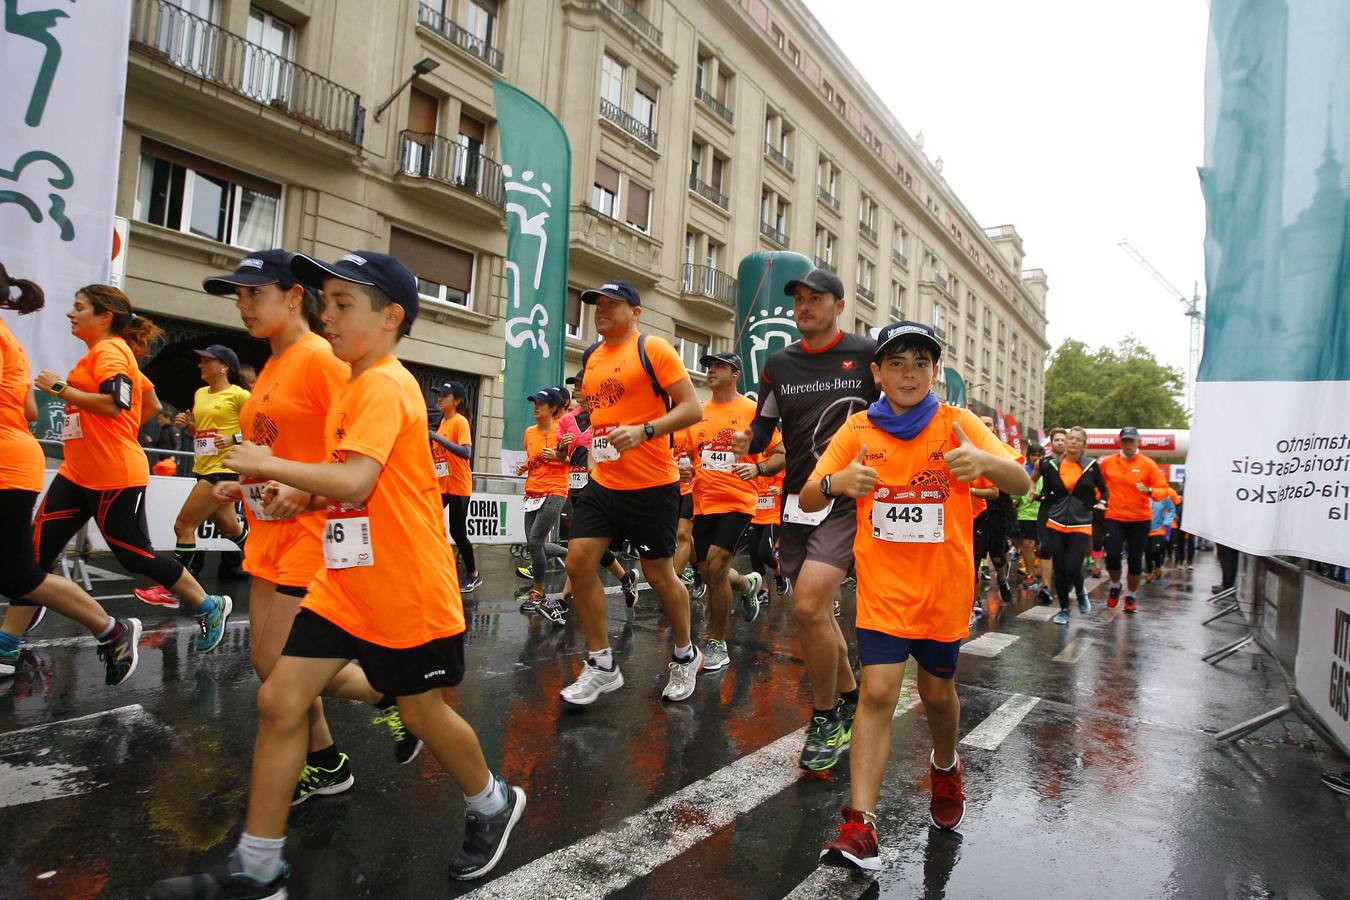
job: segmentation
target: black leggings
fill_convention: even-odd
[[[1047,533],[1047,539],[1053,563],[1054,585],[1061,609],[1068,610],[1070,589],[1076,590],[1080,599],[1086,596],[1082,573],[1083,563],[1092,545],[1092,535],[1080,533],[1068,533],[1049,529]]]
[[[171,589],[185,571],[183,565],[169,557],[156,554],[149,537],[146,518],[144,486],[99,490],[84,488],[57,474],[44,498],[33,526],[38,567],[44,572],[50,572],[69,542],[90,518],[94,520],[119,563],[130,572],[149,578]],[[18,599],[18,605],[34,605]]]
[[[1179,529],[1174,528],[1172,535],[1171,550],[1174,561],[1178,564],[1192,565],[1194,560],[1195,550],[1195,536]]]
[[[34,490],[0,489],[0,594],[18,602],[42,584],[47,575],[36,564],[32,538],[32,512],[38,495]]]
[[[747,530],[748,540],[748,550],[752,570],[767,577],[777,569],[774,557],[774,547],[778,526],[774,524],[751,524]]]
[[[449,507],[449,533],[464,563],[466,575],[477,572],[472,543],[468,539],[466,522],[470,497],[441,493],[443,507]]]
[[[1146,555],[1146,571],[1154,571],[1162,568],[1165,559],[1167,543],[1165,535],[1150,535]]]

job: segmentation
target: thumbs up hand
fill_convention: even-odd
[[[830,486],[832,494],[845,495],[856,499],[870,495],[878,479],[876,470],[866,465],[867,446],[864,444],[850,464],[832,476]]]
[[[959,424],[953,423],[953,431],[959,443],[957,447],[946,452],[944,456],[948,469],[957,480],[966,483],[971,482],[983,475],[990,455],[972,443]]]

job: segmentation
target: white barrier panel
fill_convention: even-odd
[[[1350,591],[1333,586],[1312,575],[1304,575],[1298,647],[1295,663],[1295,678],[1299,694],[1344,747],[1350,747]]]
[[[523,494],[496,494],[476,493],[470,498],[466,526],[469,541],[474,544],[509,544],[526,542],[524,523]]]

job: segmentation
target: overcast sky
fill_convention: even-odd
[[[810,10],[912,136],[924,133],[929,160],[944,159],[944,177],[982,227],[1012,223],[1023,237],[1027,267],[1045,268],[1049,280],[1048,337],[1053,348],[1068,336],[1097,347],[1133,334],[1164,361],[1186,370],[1189,330],[1182,306],[1116,245],[1125,237],[1188,297],[1197,280],[1204,295],[1204,211],[1196,172],[1203,159],[1203,81],[1208,6],[1201,0],[1140,0],[1115,4],[1061,0],[805,0]]]

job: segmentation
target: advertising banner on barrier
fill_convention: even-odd
[[[1350,5],[1341,0],[1303,0],[1297,3],[1214,0],[1210,5],[1210,49],[1206,81],[1205,164],[1200,177],[1208,214],[1206,331],[1188,459],[1187,530],[1255,555],[1291,555],[1350,565],[1350,260],[1350,216],[1345,165],[1350,156],[1350,43]]]
[[[1350,592],[1328,584],[1311,575],[1303,579],[1298,648],[1295,666],[1295,676],[1299,694],[1338,741],[1343,749],[1350,750]]]
[[[71,3],[21,3],[5,2],[0,59],[0,180],[0,257],[12,277],[32,280],[44,289],[47,300],[44,310],[21,317],[6,311],[4,317],[27,352],[34,372],[49,368],[64,374],[86,349],[72,336],[65,315],[79,286],[106,281],[110,266],[130,23],[130,0]]]
[[[794,300],[783,293],[786,284],[807,274],[812,268],[811,260],[800,253],[784,251],[752,253],[742,259],[737,269],[737,336],[735,346],[745,365],[737,389],[753,399],[757,398],[763,366],[769,356],[801,339],[795,323]]]

